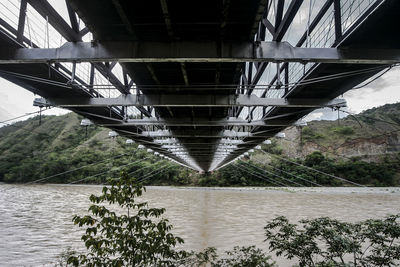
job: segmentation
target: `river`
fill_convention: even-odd
[[[267,250],[263,234],[263,228],[267,221],[279,215],[285,215],[293,222],[306,218],[326,216],[353,222],[369,218],[378,218],[389,214],[400,213],[400,188],[304,188],[286,189],[244,188],[188,188],[166,187],[149,187],[143,197],[152,207],[163,207],[167,209],[165,216],[174,226],[173,233],[185,239],[184,249],[200,250],[209,246],[214,246],[220,251],[231,249],[236,245],[256,245]],[[85,214],[89,205],[88,195],[100,193],[102,187],[90,185],[18,185],[0,184],[0,266],[54,266],[62,252],[68,248],[81,251],[83,247],[80,237],[82,233],[71,221],[74,214]],[[283,261],[278,261],[282,267],[288,264]]]

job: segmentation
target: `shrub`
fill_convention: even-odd
[[[354,134],[354,129],[348,126],[338,126],[333,128],[333,132],[334,132],[341,135],[350,135]]]
[[[325,137],[322,133],[316,132],[311,128],[309,127],[304,127],[301,131],[302,137],[304,141],[312,141],[325,138]]]
[[[265,226],[265,231],[270,250],[275,251],[277,256],[283,255],[288,259],[297,259],[300,266],[398,266],[400,263],[400,215],[390,215],[383,219],[371,219],[358,223],[354,223],[341,222],[337,220],[326,217],[300,221],[302,227],[299,229],[298,225],[289,223],[287,218],[282,216],[274,219]]]
[[[93,266],[173,266],[174,262],[186,255],[183,251],[177,251],[173,248],[178,244],[183,243],[182,239],[173,235],[169,232],[172,228],[166,219],[160,218],[166,210],[162,208],[148,208],[147,202],[137,202],[136,198],[141,196],[145,188],[134,179],[130,178],[123,172],[120,179],[109,180],[111,187],[104,187],[100,196],[91,195],[89,200],[93,203],[88,210],[92,215],[80,216],[75,216],[72,221],[80,227],[86,227],[86,231],[82,238],[89,253],[76,256],[72,256],[68,259],[68,263],[78,266],[78,265]],[[103,202],[109,205],[116,204],[125,211],[121,215],[101,204]]]

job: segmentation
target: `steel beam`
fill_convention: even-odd
[[[18,21],[17,38],[17,42],[22,43],[24,35],[24,30],[26,17],[27,5],[27,0],[22,0],[20,4],[20,9]]]
[[[337,43],[342,36],[342,22],[341,5],[340,0],[334,0],[334,16],[335,34],[335,39]]]
[[[112,2],[121,20],[124,24],[126,28],[130,35],[134,38],[136,38],[136,34],[133,28],[133,26],[126,13],[126,12],[121,4],[119,0],[112,0]]]
[[[172,145],[176,144],[187,145],[210,145],[210,143],[190,142],[179,141],[174,138],[162,139],[156,139],[155,137],[154,143],[164,145]],[[237,140],[224,138],[225,139],[221,139],[217,144],[211,144],[214,145],[235,145],[244,144],[241,140]]]
[[[326,13],[328,11],[334,0],[325,0],[325,1],[324,5],[320,8],[317,14],[311,23],[301,37],[296,45],[296,46],[300,47],[307,39],[308,37],[311,33],[317,26]]]
[[[255,14],[250,33],[249,38],[250,39],[254,38],[255,35],[258,29],[258,27],[260,20],[261,20],[266,9],[268,4],[268,1],[266,0],[259,0],[256,14]]]
[[[268,131],[263,131],[258,133],[244,132],[239,132],[228,130],[223,131],[216,133],[212,133],[209,131],[189,130],[181,131],[177,133],[172,132],[167,130],[159,130],[157,131],[145,131],[140,134],[132,133],[132,134],[141,136],[146,137],[154,138],[158,137],[158,138],[162,137],[191,138],[227,138],[225,137],[234,138],[270,138],[272,135],[258,135],[260,134],[264,134]]]
[[[191,145],[190,148],[186,148],[182,145],[178,144],[172,145],[172,144],[170,145],[162,145],[162,148],[169,149],[188,149],[186,150],[195,149],[199,149],[210,150],[214,148],[226,150],[232,149],[236,149],[239,148],[235,145],[231,145],[217,144],[209,146],[200,145],[196,146],[197,145]]]
[[[282,21],[280,21],[279,25],[274,26],[276,27],[275,33],[273,36],[273,40],[276,41],[281,41],[286,33],[294,18],[302,4],[304,0],[292,0],[284,16]]]
[[[349,64],[392,64],[400,62],[400,49],[367,49],[327,48],[314,48],[294,47],[286,42],[225,42],[221,44],[212,41],[198,42],[183,41],[171,42],[130,42],[106,42],[98,43],[76,42],[69,42],[58,48],[3,48],[0,52],[0,64],[32,63],[67,62],[109,62],[113,61],[120,62],[253,62],[300,62],[304,63],[311,62]]]
[[[72,8],[69,2],[70,1],[66,1],[66,5],[68,13],[69,16],[72,29],[76,32],[79,33],[79,25],[75,12]]]
[[[281,23],[283,14],[284,4],[285,0],[278,0],[277,3],[277,5],[275,17],[275,26],[274,24],[275,32],[279,27]]]
[[[67,40],[75,42],[75,41],[79,41],[80,37],[79,33],[75,32],[68,24],[63,18],[51,5],[47,0],[28,0],[29,4],[44,18],[48,18],[50,24]]]
[[[49,23],[67,40],[72,42],[72,44],[76,44],[75,42],[81,43],[81,37],[90,31],[86,28],[81,31],[83,32],[78,32],[79,28],[77,24],[74,20],[76,20],[76,16],[70,5],[70,4],[67,0],[67,7],[71,20],[72,28],[68,24],[46,0],[27,0],[32,7],[43,17],[49,19]],[[129,93],[129,89],[123,86],[115,75],[105,67],[102,63],[99,62],[94,64],[96,69],[114,85],[120,92],[125,93]],[[143,107],[137,107],[146,117],[151,117],[151,113],[147,112]]]
[[[272,24],[267,18],[263,18],[262,22],[264,26],[269,31],[271,35],[275,35],[275,28]],[[263,41],[265,40],[260,40]]]
[[[174,126],[181,127],[186,126],[190,127],[195,126],[220,127],[227,126],[290,126],[287,121],[281,120],[275,120],[271,122],[261,120],[249,121],[234,117],[226,119],[211,119],[203,118],[171,118],[165,119],[159,118],[131,119],[124,121],[120,120],[114,123],[99,123],[99,125],[106,127],[121,127],[144,126],[165,126],[169,127]]]
[[[165,107],[207,107],[256,106],[264,106],[285,107],[296,108],[300,107],[305,108],[340,107],[346,106],[345,99],[336,99],[332,100],[326,99],[296,99],[274,98],[263,98],[253,95],[241,95],[237,96],[233,95],[209,95],[167,94],[145,95],[130,95],[121,95],[116,98],[52,98],[46,100],[42,98],[43,105],[63,107],[67,108],[76,107],[99,107],[122,106],[142,106]]]
[[[207,152],[198,153],[182,152],[172,152],[173,154],[178,156],[183,155],[193,156],[194,155],[211,155],[209,156],[214,155],[229,155],[232,153],[226,152],[213,152],[205,153]]]

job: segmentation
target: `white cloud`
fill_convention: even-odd
[[[310,114],[303,119],[306,121],[321,120],[321,119],[323,116],[324,115],[323,112],[314,112]]]
[[[395,103],[400,102],[400,68],[394,68],[372,83],[363,88],[351,90],[344,94],[343,97],[346,99],[349,110],[358,113],[365,110],[370,108],[379,106],[390,103]]]
[[[40,97],[35,95],[29,91],[17,85],[2,78],[0,78],[0,117],[2,121],[6,120],[29,113],[34,112],[39,110],[39,108],[33,106],[33,101],[35,97]],[[45,112],[44,114],[49,115],[59,115],[64,114],[70,111],[57,108],[53,108]],[[25,117],[21,119],[27,119]]]

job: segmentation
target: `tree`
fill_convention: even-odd
[[[141,196],[145,188],[134,179],[128,177],[127,173],[122,173],[120,179],[110,179],[111,188],[104,187],[100,196],[91,195],[89,200],[93,203],[88,210],[92,215],[80,216],[74,216],[73,222],[80,227],[86,227],[86,231],[82,238],[89,253],[70,257],[67,262],[76,266],[79,265],[94,266],[171,266],[178,260],[187,254],[182,251],[177,251],[173,248],[178,244],[183,243],[182,239],[170,233],[172,227],[167,220],[161,217],[166,210],[162,208],[149,208],[147,202],[137,202],[137,197]],[[111,210],[111,207],[117,207],[122,208],[123,212]],[[101,205],[104,203],[109,205]]]
[[[297,258],[300,266],[398,266],[400,263],[400,214],[398,215],[390,215],[383,219],[372,219],[357,223],[351,223],[343,222],[325,217],[300,221],[302,228],[298,228],[297,224],[290,224],[286,218],[282,216],[274,219],[265,226],[265,231],[267,239],[271,251],[275,251],[277,256],[283,255],[289,259]]]
[[[235,246],[233,250],[229,251],[225,251],[226,257],[224,258],[218,257],[216,248],[211,247],[207,247],[204,251],[196,253],[192,252],[188,253],[187,256],[180,261],[179,266],[204,267],[202,266],[221,267],[240,267],[244,266],[249,267],[276,267],[277,265],[271,259],[271,257],[266,255],[262,250],[257,248],[254,246],[245,247],[241,247]]]

